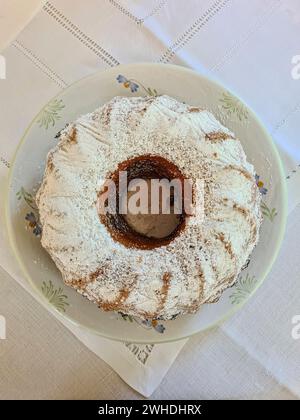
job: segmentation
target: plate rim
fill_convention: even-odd
[[[126,73],[126,69],[131,69],[135,67],[153,67],[169,69],[198,77],[206,80],[221,89],[227,91],[244,104],[258,124],[268,142],[269,146],[272,150],[279,170],[279,175],[280,185],[282,192],[280,226],[278,236],[272,257],[263,272],[252,291],[242,302],[233,306],[217,321],[211,323],[202,329],[183,336],[176,336],[172,338],[166,338],[162,335],[158,336],[159,339],[138,339],[133,341],[138,344],[158,344],[169,343],[183,340],[208,330],[219,325],[225,321],[245,305],[263,283],[270,272],[279,253],[285,233],[287,221],[288,195],[283,166],[276,144],[253,109],[231,89],[222,84],[208,75],[186,67],[172,64],[166,64],[146,62],[139,62],[137,63],[124,64],[107,69],[97,71],[75,81],[65,88],[61,90],[46,103],[33,118],[25,130],[14,152],[7,178],[5,195],[4,200],[5,213],[4,218],[10,246],[14,256],[25,278],[30,285],[38,299],[50,312],[54,312],[62,320],[66,319],[73,325],[79,328],[82,328],[101,337],[118,342],[124,342],[124,338],[120,338],[103,333],[91,327],[84,325],[66,313],[62,313],[47,301],[34,282],[27,270],[22,260],[19,252],[17,246],[10,214],[10,196],[15,166],[19,152],[26,140],[32,128],[41,112],[47,105],[67,91],[72,89],[90,79],[96,78],[100,73],[115,73],[116,69],[120,69],[120,72]]]

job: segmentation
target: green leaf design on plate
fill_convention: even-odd
[[[255,287],[256,283],[256,279],[255,276],[251,276],[247,273],[244,277],[242,276],[239,277],[237,282],[234,287],[236,287],[235,288],[234,292],[230,295],[231,303],[234,304],[239,304],[245,300],[253,291]]]
[[[144,89],[149,96],[154,96],[154,97],[158,96],[158,93],[156,89],[154,88],[149,88],[151,87],[145,88],[144,86]]]
[[[63,295],[63,290],[60,286],[57,290],[54,286],[51,280],[49,280],[46,284],[45,280],[42,285],[42,289],[41,289],[44,296],[49,302],[51,304],[58,310],[61,312],[65,312],[66,310],[65,306],[69,306],[69,304],[67,301],[68,297],[64,294]]]
[[[52,101],[47,105],[45,107],[41,112],[37,120],[37,124],[38,123],[40,127],[44,127],[46,130],[51,126],[53,127],[58,119],[60,119],[60,112],[65,106],[63,103],[62,99],[55,99]]]
[[[29,207],[34,210],[37,210],[37,208],[35,205],[35,201],[31,193],[30,193],[22,186],[18,192],[16,194],[18,202],[19,201],[22,199],[26,202]]]
[[[128,321],[132,323],[134,321],[132,316],[131,315],[127,315],[122,313],[120,313],[121,316],[124,321]]]
[[[266,203],[262,201],[261,206],[262,214],[272,222],[273,222],[278,213],[277,212],[275,208],[272,208],[268,207]]]
[[[248,111],[247,109],[240,100],[235,97],[229,92],[223,92],[221,99],[219,100],[221,104],[223,110],[225,110],[228,115],[236,115],[240,122],[241,121],[248,119]]]

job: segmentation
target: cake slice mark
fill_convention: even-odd
[[[204,287],[205,279],[203,271],[201,267],[199,265],[199,289],[198,302],[198,308],[202,301],[204,293]]]
[[[163,308],[167,298],[169,289],[170,287],[170,281],[172,276],[169,272],[165,272],[162,279],[163,281],[163,285],[161,291],[161,300],[160,305],[161,309]]]
[[[254,178],[252,174],[245,169],[231,164],[231,165],[226,166],[225,165],[224,170],[233,170],[238,172],[244,176],[247,179],[254,182]]]
[[[135,274],[131,284],[125,286],[120,289],[116,298],[110,301],[100,298],[97,299],[96,302],[100,308],[106,311],[117,311],[121,312],[126,310],[125,302],[136,284],[137,280],[137,276]],[[96,281],[102,276],[104,275],[105,271],[105,267],[100,267],[92,273],[90,273],[87,277],[76,280],[72,280],[71,282],[68,282],[68,284],[74,286],[81,294],[85,292],[89,283]]]
[[[246,218],[248,218],[249,214],[249,210],[245,209],[247,208],[242,207],[235,203],[233,205],[233,209],[240,213],[240,214]]]
[[[121,288],[119,294],[116,299],[110,302],[102,299],[98,301],[98,303],[99,307],[103,309],[105,311],[111,311],[126,312],[129,308],[128,304],[126,307],[125,303],[131,292],[135,286],[137,282],[138,278],[138,274],[133,274],[133,278],[131,283]]]
[[[104,125],[109,126],[109,125],[111,122],[111,115],[114,102],[115,101],[111,102],[110,102],[104,106],[102,112],[101,117],[100,117]]]
[[[95,270],[87,275],[86,277],[83,277],[79,279],[73,279],[69,282],[68,283],[75,287],[79,289],[85,289],[88,284],[93,282],[97,280],[102,276],[104,275],[106,270],[110,268],[111,261],[112,260],[108,259],[104,263]]]
[[[142,124],[144,120],[144,118],[147,112],[156,99],[156,97],[150,97],[145,100],[146,101],[137,102],[136,107],[131,110],[135,111],[131,113],[131,117],[129,114],[127,117],[128,124],[131,125],[133,124],[135,130],[137,130]]]
[[[69,143],[76,144],[78,142],[77,139],[77,130],[75,126],[73,125],[70,130],[68,137],[68,139],[67,139]]]
[[[231,208],[235,211],[239,213],[241,215],[249,222],[250,226],[250,231],[251,233],[249,238],[245,242],[245,246],[247,247],[252,243],[256,241],[257,231],[257,225],[255,221],[255,219],[251,214],[250,210],[242,206],[241,206],[234,202],[229,202],[228,198],[224,198],[218,201],[219,204],[223,204],[227,207]],[[217,217],[212,217],[211,215],[211,218],[215,221],[224,222],[225,218],[221,219]]]
[[[215,290],[214,295],[209,298],[209,299],[204,302],[206,303],[214,303],[218,302],[220,298],[222,293],[227,287],[231,287],[236,282],[237,278],[235,275],[231,275],[224,278],[217,286]]]
[[[124,303],[128,297],[130,293],[131,289],[125,287],[120,290],[118,297],[114,300],[110,302],[111,301],[106,301],[102,299],[101,299],[97,302],[100,308],[104,310],[105,311],[120,311],[124,310]]]
[[[158,305],[158,307],[154,315],[154,318],[163,310],[165,303],[166,302],[170,286],[170,281],[172,276],[169,272],[165,272],[163,275],[162,280],[162,287],[159,293],[160,295],[160,301]]]
[[[55,168],[54,161],[54,159],[53,152],[49,152],[47,160],[47,164],[46,165],[47,169],[49,172],[53,172]]]
[[[211,141],[212,143],[216,143],[222,141],[232,139],[232,140],[236,140],[237,139],[233,136],[227,133],[218,131],[219,132],[210,132],[205,134],[205,139]]]
[[[184,304],[180,305],[180,310],[187,311],[190,313],[195,313],[203,302],[204,290],[205,279],[203,271],[201,267],[199,266],[198,274],[199,280],[199,284],[198,282],[199,287],[198,292],[198,296],[192,300],[191,300],[190,304]]]
[[[221,242],[224,246],[225,249],[230,256],[232,260],[233,258],[234,260],[235,256],[232,249],[231,243],[225,239],[225,237],[224,233],[220,232],[216,234],[215,233],[215,238]]]
[[[84,123],[80,121],[81,122],[77,122],[78,125],[85,129],[88,133],[89,134],[97,140],[104,144],[109,145],[112,143],[109,141],[108,141],[101,136],[100,135],[92,126]]]
[[[190,107],[189,109],[188,107],[188,112],[191,113],[197,113],[205,111],[201,108],[199,107]]]
[[[252,243],[254,243],[256,242],[257,230],[257,225],[255,222],[255,220],[253,216],[252,218],[250,211],[247,209],[234,203],[233,205],[233,209],[237,211],[242,215],[248,220],[250,224],[250,228],[251,234],[246,243],[246,246],[248,246]]]

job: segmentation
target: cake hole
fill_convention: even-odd
[[[145,179],[147,186],[147,190],[144,194],[148,196],[144,197],[148,204],[147,208],[148,212],[141,212],[137,213],[131,211],[130,207],[131,200],[135,200],[135,196],[140,190],[138,184],[136,190],[137,191],[129,191],[126,198],[127,200],[128,212],[123,216],[128,226],[138,234],[151,238],[162,239],[167,237],[173,233],[177,229],[181,222],[181,214],[175,214],[174,191],[170,190],[162,191],[161,187],[158,199],[159,214],[152,214],[151,209],[151,197],[153,196],[152,191],[154,189],[151,185],[153,184],[152,179]],[[163,208],[163,204],[169,204],[170,211],[168,213],[164,213]],[[168,203],[164,203],[165,199]]]
[[[152,249],[169,243],[184,229],[186,217],[184,206],[184,178],[177,166],[163,157],[150,155],[143,155],[120,163],[116,171],[109,175],[105,184],[98,195],[98,209],[100,220],[107,228],[113,239],[128,247],[144,249]]]

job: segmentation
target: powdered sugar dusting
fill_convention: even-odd
[[[50,254],[62,273],[65,282],[106,310],[115,310],[144,318],[156,318],[171,319],[174,315],[195,312],[203,303],[216,300],[223,290],[233,284],[257,242],[261,220],[259,191],[255,183],[253,166],[248,163],[241,145],[232,132],[225,127],[208,111],[192,108],[167,96],[139,98],[117,97],[92,113],[81,117],[62,131],[58,145],[49,153],[44,180],[37,196],[40,218],[43,227],[42,244]],[[169,245],[149,250],[128,248],[112,239],[106,228],[100,221],[96,207],[97,195],[107,174],[115,171],[120,162],[146,154],[159,155],[173,162],[186,177],[194,179],[205,179],[205,218],[203,223],[196,223],[187,218],[186,227]]]

